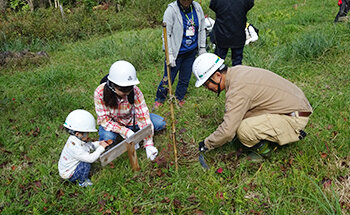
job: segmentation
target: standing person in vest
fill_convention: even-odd
[[[140,89],[136,85],[140,83],[136,75],[136,71],[133,65],[126,61],[121,60],[115,62],[110,68],[106,82],[99,85],[95,91],[94,96],[95,108],[97,115],[97,122],[99,126],[99,140],[114,140],[119,137],[127,138],[134,134],[137,130],[144,128],[147,124],[152,124],[152,130],[158,131],[164,129],[166,124],[163,117],[154,114],[150,114],[143,95]],[[153,142],[153,131],[152,135],[144,139],[144,145],[148,158],[152,160],[157,156],[158,151]]]
[[[247,14],[250,9],[254,6],[254,0],[211,0],[209,7],[212,10],[216,13],[216,18],[212,33],[214,42],[216,46],[214,53],[220,57],[220,58],[225,59],[229,48],[231,49],[231,54],[232,66],[238,65],[242,64],[243,55],[243,51],[246,39],[245,30],[246,25],[247,21]]]
[[[168,90],[166,87],[168,85],[167,68],[166,62],[171,67],[171,82],[173,82],[179,71],[179,78],[175,94],[180,106],[184,106],[184,97],[187,91],[192,72],[192,65],[197,54],[201,54],[206,52],[206,44],[205,17],[200,4],[192,0],[178,0],[169,4],[163,16],[163,20],[166,24],[168,46],[169,52],[169,62],[166,61],[164,67],[164,74],[156,93],[156,97],[154,105],[154,109],[156,109],[163,104],[167,96]]]
[[[193,72],[197,79],[196,87],[203,85],[208,89],[219,95],[222,90],[226,90],[225,113],[223,121],[216,130],[216,131],[199,143],[199,150],[202,152],[218,147],[232,140],[236,135],[242,144],[248,148],[251,153],[247,156],[257,161],[270,156],[273,144],[283,145],[303,139],[307,135],[304,131],[306,125],[313,110],[301,89],[289,81],[274,73],[264,69],[240,65],[229,68],[224,64],[224,60],[214,54],[206,53],[196,58],[193,67]]]
[[[350,9],[350,0],[338,0],[339,11],[338,12],[335,18],[334,22],[345,22],[349,20],[349,17],[347,16],[348,12]]]

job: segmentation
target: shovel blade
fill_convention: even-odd
[[[200,153],[199,157],[199,161],[201,165],[204,169],[209,169],[209,167],[206,162],[202,153]]]

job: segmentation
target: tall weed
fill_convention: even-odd
[[[278,47],[281,49],[276,52],[280,55],[282,60],[287,61],[291,60],[300,61],[311,61],[316,60],[320,57],[324,55],[332,48],[336,45],[336,40],[334,36],[335,35],[331,35],[318,32],[307,32],[294,40],[290,43],[287,44],[282,47]]]

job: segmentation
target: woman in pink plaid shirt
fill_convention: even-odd
[[[133,65],[126,61],[121,60],[115,62],[110,68],[108,76],[101,80],[101,84],[96,88],[94,95],[95,108],[97,115],[97,122],[99,126],[99,140],[114,140],[122,138],[127,138],[134,134],[137,130],[144,128],[147,124],[152,124],[152,135],[151,135],[144,139],[144,145],[148,158],[152,160],[157,156],[158,151],[153,142],[153,130],[158,131],[165,128],[166,123],[162,117],[155,114],[150,114],[143,95],[140,89],[136,85],[140,83],[136,75],[136,71]]]

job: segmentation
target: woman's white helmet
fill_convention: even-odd
[[[193,64],[192,69],[193,72],[197,80],[195,84],[196,87],[199,87],[208,80],[211,75],[214,74],[215,71],[220,68],[220,67],[224,62],[225,61],[216,55],[211,53],[204,53],[196,58]]]
[[[122,60],[119,60],[112,64],[109,71],[108,80],[119,86],[125,87],[128,86],[136,85],[140,83],[138,79],[137,79],[135,67],[130,63],[126,61]]]
[[[95,120],[94,116],[92,114],[85,110],[79,109],[72,111],[67,117],[63,126],[69,129],[74,131],[85,132],[97,132]]]

